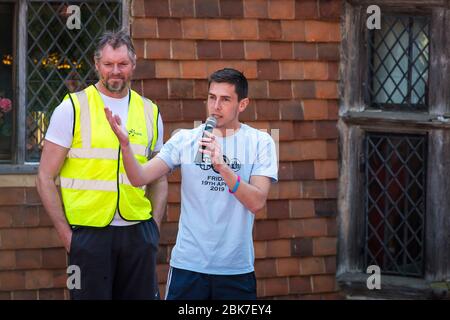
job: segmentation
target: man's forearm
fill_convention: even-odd
[[[167,199],[168,193],[168,184],[166,174],[157,180],[153,182],[149,185],[147,190],[148,196],[152,203],[152,213],[153,217],[159,228],[160,228],[161,222],[165,214],[166,210]]]
[[[50,177],[43,177],[42,175],[38,175],[36,182],[37,189],[41,199],[44,207],[47,213],[52,221],[55,228],[67,251],[69,251],[72,232],[71,228],[66,219],[63,209],[60,197],[54,180]]]

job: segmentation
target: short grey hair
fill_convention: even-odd
[[[125,30],[120,30],[118,31],[107,31],[103,33],[100,37],[98,41],[95,49],[94,56],[95,61],[98,61],[101,57],[101,52],[106,45],[110,45],[114,50],[124,45],[127,47],[129,57],[133,64],[137,63],[136,62],[136,53],[131,38]]]

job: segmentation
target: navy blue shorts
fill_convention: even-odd
[[[234,275],[214,275],[201,273],[170,267],[169,272],[166,289],[166,300],[256,300],[256,278],[254,272]]]

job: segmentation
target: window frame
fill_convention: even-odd
[[[43,2],[44,0],[6,0],[6,2],[15,4],[14,35],[13,53],[14,59],[13,83],[14,91],[14,102],[17,107],[15,115],[13,128],[12,155],[10,163],[0,163],[0,175],[5,174],[34,174],[38,172],[39,162],[26,162],[26,145],[26,82],[27,72],[26,68],[27,62],[27,16],[28,11],[27,1],[34,2]],[[130,12],[131,0],[116,0],[122,3],[122,27],[130,33]],[[71,5],[79,2],[94,2],[97,0],[70,0]],[[59,2],[65,0],[46,0],[48,2]]]
[[[432,298],[449,297],[450,259],[450,200],[448,196],[450,189],[450,165],[444,165],[450,158],[450,84],[450,47],[444,44],[450,43],[450,5],[447,1],[429,1],[426,5],[418,4],[418,1],[358,1],[344,1],[341,23],[342,34],[340,76],[340,118],[338,122],[339,136],[339,170],[337,280],[342,290],[351,297],[396,298]],[[364,203],[361,191],[364,187],[364,174],[361,170],[361,161],[364,161],[363,139],[366,131],[424,134],[428,133],[428,165],[426,177],[426,202],[424,278],[415,278],[387,275],[381,275],[381,290],[369,290],[366,283],[369,276],[364,269],[363,249],[365,244]],[[367,47],[366,10],[368,6],[373,4],[380,5],[381,12],[419,14],[429,13],[431,19],[430,32],[429,106],[427,111],[391,111],[370,109],[366,104],[364,95],[367,81]]]

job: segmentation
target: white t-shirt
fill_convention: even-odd
[[[228,193],[228,188],[221,175],[216,172],[209,163],[198,165],[193,162],[198,149],[198,141],[203,131],[204,125],[191,130],[181,130],[166,142],[157,156],[165,162],[172,170],[181,166],[181,212],[176,244],[172,251],[170,263],[172,267],[208,274],[228,275],[248,273],[254,271],[254,252],[252,234],[254,214],[247,208],[232,194]],[[217,137],[216,140],[220,143],[226,162],[235,173],[241,177],[241,181],[249,182],[251,176],[257,175],[269,177],[274,183],[277,179],[278,167],[275,142],[270,135],[242,123],[240,128],[235,134],[224,137]]]
[[[73,120],[74,114],[72,104],[70,99],[65,99],[60,105],[56,107],[52,115],[49,126],[46,133],[45,139],[66,148],[71,148],[73,137]],[[128,115],[128,105],[129,95],[121,99],[111,98],[100,93],[102,99],[105,105],[115,114],[119,115],[122,121],[122,126],[125,127]],[[158,152],[161,148],[163,144],[163,124],[161,116],[159,114],[158,121],[158,138],[153,152]],[[110,225],[119,226],[126,226],[135,224],[140,222],[129,222],[122,219],[116,210],[114,218]]]

